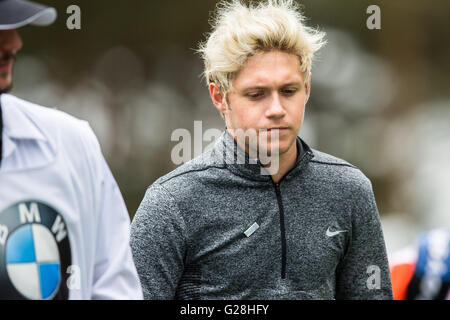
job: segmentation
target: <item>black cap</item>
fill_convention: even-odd
[[[41,26],[46,26],[51,24],[55,21],[57,14],[56,10],[54,8],[35,3],[30,1],[22,0],[0,0],[0,30],[15,29],[29,24]]]

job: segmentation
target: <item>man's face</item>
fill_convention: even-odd
[[[257,130],[258,138],[258,148],[266,149],[269,154],[277,149],[280,156],[288,151],[296,152],[295,141],[303,121],[305,105],[309,96],[310,76],[306,82],[300,70],[299,58],[295,55],[275,50],[250,57],[235,77],[232,90],[227,95],[228,106],[215,103],[217,108],[224,113],[227,128],[232,130],[239,129],[245,130],[252,129]],[[272,149],[270,137],[277,131],[279,135],[278,148]]]
[[[0,30],[0,93],[8,92],[12,85],[12,68],[15,58],[17,51],[21,49],[22,45],[21,39],[16,30]]]

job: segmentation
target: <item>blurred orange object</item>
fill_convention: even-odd
[[[402,264],[393,265],[391,268],[390,266],[392,288],[394,296],[394,300],[407,300],[407,292],[408,286],[412,278],[416,264],[414,263],[404,263]]]

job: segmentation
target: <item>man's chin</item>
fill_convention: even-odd
[[[0,94],[3,93],[7,93],[11,91],[13,82],[11,72],[7,71],[9,72],[0,72]]]
[[[265,155],[269,157],[274,156],[280,156],[288,152],[292,146],[292,143],[288,143],[284,141],[281,141],[281,143],[269,144],[259,145],[258,147],[259,151],[259,155]]]
[[[10,86],[0,87],[0,94],[7,93],[9,93],[12,89],[12,84],[8,85]]]

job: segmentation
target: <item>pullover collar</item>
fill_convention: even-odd
[[[258,158],[252,158],[243,150],[239,147],[237,143],[226,128],[225,129],[217,143],[214,150],[219,158],[221,163],[225,165],[229,170],[238,175],[257,181],[272,181],[271,175],[269,173]],[[314,156],[313,152],[309,146],[299,137],[297,136],[296,141],[298,153],[297,154],[297,159],[294,165],[283,177],[280,181],[291,178],[300,172],[305,166]]]

